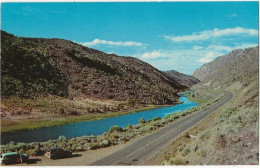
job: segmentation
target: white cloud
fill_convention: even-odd
[[[176,36],[164,36],[165,39],[169,39],[173,41],[174,42],[181,42],[185,41],[187,42],[194,41],[198,41],[207,40],[212,38],[223,37],[221,36],[239,35],[244,34],[252,36],[258,36],[258,30],[254,29],[248,29],[240,27],[238,27],[234,28],[220,29],[216,28],[212,30],[207,30],[196,33],[196,32],[190,35]]]
[[[85,46],[93,46],[101,44],[104,45],[122,46],[131,46],[142,47],[143,45],[142,43],[138,42],[128,41],[124,42],[118,41],[117,42],[113,41],[102,40],[98,39],[94,39],[93,41],[89,42],[85,42],[79,43]]]
[[[218,51],[223,51],[230,52],[235,49],[243,49],[257,46],[259,44],[253,43],[243,43],[239,45],[238,43],[236,46],[231,46],[215,45],[210,45],[205,49],[209,50]]]
[[[191,74],[194,70],[196,68],[200,68],[198,67],[202,64],[196,61],[201,57],[205,52],[201,50],[194,51],[193,49],[178,49],[174,50],[156,50],[149,52],[142,53],[134,56],[152,65],[158,69],[165,71],[166,70],[172,70],[174,69],[180,72],[187,74]]]
[[[192,48],[195,50],[199,50],[203,48],[202,46],[193,46]]]
[[[159,51],[154,50],[156,51],[148,52],[143,53],[141,56],[138,56],[143,59],[154,59],[165,58],[169,57],[168,53]]]
[[[244,43],[240,45],[234,47],[234,49],[239,49],[237,48],[243,49],[247,48],[254,47],[258,46],[260,44],[252,43]]]
[[[213,59],[217,56],[213,54],[215,53],[211,51],[209,52],[203,57],[198,60],[198,62],[205,63],[207,63],[213,60]]]
[[[147,62],[152,65],[158,69],[163,70],[170,70],[174,69],[178,71],[183,73],[190,74],[197,68],[198,68],[202,65],[211,61],[218,57],[228,53],[235,49],[241,48],[242,49],[250,47],[254,47],[258,45],[259,44],[249,43],[244,43],[240,44],[237,44],[233,46],[216,45],[202,46],[194,46],[191,48],[184,49],[166,50],[154,50],[149,52],[145,52],[134,56],[142,60]]]
[[[198,59],[198,62],[205,63],[207,63],[211,61],[217,57],[222,55],[227,54],[235,49],[243,49],[253,47],[255,47],[259,44],[253,43],[242,43],[242,44],[234,46],[230,46],[214,45],[209,45],[209,46],[205,48],[204,52],[207,52],[204,56]]]
[[[207,50],[222,51],[227,51],[228,52],[233,50],[234,48],[234,47],[219,45],[209,45],[207,48]]]

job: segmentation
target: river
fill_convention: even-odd
[[[137,124],[140,118],[144,118],[145,120],[149,120],[155,117],[165,117],[166,115],[178,112],[189,109],[198,105],[198,103],[190,101],[183,94],[179,94],[181,97],[178,99],[184,103],[173,106],[166,107],[150,110],[129,114],[98,120],[80,122],[71,124],[63,125],[52,127],[42,128],[30,130],[24,130],[11,132],[1,133],[1,144],[5,144],[11,142],[11,141],[16,142],[24,142],[26,143],[47,141],[53,139],[58,139],[59,136],[65,136],[66,138],[70,138],[87,135],[100,135],[109,130],[112,126],[117,125],[121,127],[125,127],[129,124],[133,125]]]

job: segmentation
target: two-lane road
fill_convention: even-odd
[[[136,140],[132,143],[124,148],[112,154],[93,163],[90,165],[139,165],[143,163],[157,153],[162,149],[171,143],[172,141],[186,130],[190,128],[203,119],[215,111],[222,106],[231,99],[233,95],[229,92],[225,92],[228,94],[219,101],[206,108],[181,119],[167,126],[162,128],[155,132]]]

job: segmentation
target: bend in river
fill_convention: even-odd
[[[140,118],[144,118],[145,120],[149,120],[155,117],[165,117],[166,115],[178,112],[189,109],[198,105],[198,103],[187,100],[189,99],[183,94],[179,94],[181,97],[178,99],[184,103],[173,106],[161,108],[150,110],[143,111],[141,112],[123,115],[99,120],[95,120],[76,123],[52,127],[42,128],[30,130],[24,130],[12,132],[2,133],[1,136],[1,144],[5,144],[11,142],[11,141],[16,142],[26,142],[24,143],[36,142],[47,141],[53,139],[57,139],[61,136],[65,136],[66,138],[70,138],[88,135],[100,135],[109,130],[112,126],[117,125],[121,127],[124,127],[128,125],[133,125],[137,124]]]

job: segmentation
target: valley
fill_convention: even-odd
[[[86,152],[127,143],[132,144],[123,147],[118,151],[114,151],[104,157],[88,163],[83,163],[79,156],[78,161],[84,165],[118,165],[146,164],[155,165],[248,164],[258,164],[259,155],[258,150],[259,100],[259,58],[258,47],[235,50],[228,54],[221,56],[206,64],[193,72],[191,77],[173,70],[172,71],[162,72],[145,62],[133,57],[123,57],[88,48],[70,41],[59,39],[27,38],[15,36],[2,31],[2,55],[1,64],[2,68],[1,127],[2,134],[14,131],[25,130],[62,125],[87,121],[98,121],[102,119],[129,114],[139,114],[164,109],[171,109],[161,116],[156,116],[146,119],[140,116],[132,123],[121,125],[117,122],[105,132],[94,135],[80,135],[76,137],[57,136],[53,139],[34,142],[17,142],[11,141],[6,144],[1,144],[1,152],[17,151],[27,153],[33,156],[40,151],[44,151],[54,146],[75,152]],[[183,95],[177,93],[188,91],[192,89],[188,94],[189,100],[182,102]],[[186,104],[191,105],[176,112],[173,109]],[[122,159],[118,162],[117,155]],[[65,133],[69,130],[66,126]],[[53,164],[58,165],[58,161]]]
[[[167,74],[158,70],[150,65],[142,61],[132,57],[121,57],[114,54],[109,54],[80,45],[66,40],[56,39],[24,38],[15,36],[2,31],[2,58],[1,62],[2,68],[2,86],[1,112],[2,124],[1,131],[4,132],[25,129],[29,129],[59,125],[109,117],[171,105],[179,104],[177,92],[188,89],[188,87],[180,84]]]
[[[0,116],[1,122],[0,163],[2,167],[15,166],[21,167],[38,166],[170,166],[236,166],[259,165],[259,1],[180,1],[152,0],[141,2],[132,1],[102,2],[69,0],[65,2],[30,0],[17,1],[11,0],[1,0],[0,4],[1,16],[0,44],[1,68],[1,105]]]

